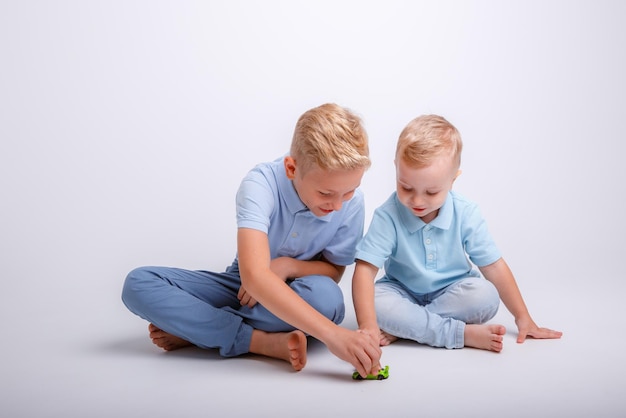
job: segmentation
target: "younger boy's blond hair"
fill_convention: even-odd
[[[315,166],[325,170],[350,170],[360,168],[368,169],[371,164],[369,156],[368,138],[360,118],[348,109],[332,103],[328,103],[309,110],[302,115],[297,122],[292,141],[290,153],[303,174]]]
[[[449,122],[443,117],[436,115],[423,115],[414,119],[405,127],[401,133],[397,143],[396,154],[396,159],[400,158],[409,165],[416,168],[421,168],[430,165],[434,159],[444,154],[449,154],[454,160],[459,168],[460,164],[462,147],[462,141],[459,131]]]

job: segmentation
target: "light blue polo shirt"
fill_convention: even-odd
[[[491,264],[501,258],[501,254],[488,231],[486,223],[481,214],[477,205],[454,192],[450,192],[437,217],[427,225],[398,200],[396,191],[375,211],[372,221],[366,234],[357,247],[356,258],[363,260],[385,270],[385,275],[382,280],[398,281],[416,294],[425,294],[439,290],[458,280],[469,276],[480,277],[480,273],[472,263],[481,267]]]
[[[339,265],[345,266],[354,263],[356,245],[363,236],[364,226],[364,199],[362,191],[357,189],[351,199],[343,203],[341,210],[332,212],[324,217],[316,217],[300,199],[291,180],[287,178],[283,162],[284,156],[272,162],[259,164],[248,173],[242,181],[236,197],[236,206],[237,224],[239,228],[251,228],[267,233],[269,242],[271,258],[286,256],[301,260],[313,260],[322,255],[330,262]]]

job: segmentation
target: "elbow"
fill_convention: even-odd
[[[241,287],[245,288],[248,293],[254,293],[256,289],[256,286],[259,281],[256,277],[258,274],[258,272],[255,272],[250,269],[240,268],[239,274],[240,276]]]
[[[333,281],[335,281],[335,283],[339,284],[342,278],[345,271],[345,267],[343,266],[334,266],[335,268],[335,272],[330,276]]]

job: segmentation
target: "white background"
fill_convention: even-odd
[[[619,1],[261,1],[0,1],[0,308],[3,340],[0,346],[0,415],[8,417],[271,416],[625,416],[623,348],[624,240],[623,160],[626,112],[626,3]],[[393,152],[397,136],[410,119],[424,113],[442,114],[460,130],[464,140],[463,171],[454,188],[480,204],[493,234],[517,278],[534,319],[541,325],[564,331],[562,340],[515,343],[515,324],[504,306],[496,319],[509,329],[501,355],[468,349],[449,351],[400,342],[383,351],[392,376],[385,382],[351,382],[351,366],[333,357],[323,345],[311,340],[308,365],[301,373],[290,372],[287,363],[250,356],[225,360],[213,351],[193,348],[165,354],[149,342],[146,323],[126,310],[119,298],[126,272],[137,266],[151,264],[222,271],[235,254],[234,194],[241,178],[257,162],[274,159],[287,151],[296,119],[307,109],[330,101],[349,107],[362,117],[369,135],[373,165],[363,179],[368,218],[394,189]],[[349,270],[342,281],[349,310],[344,326],[354,328]]]

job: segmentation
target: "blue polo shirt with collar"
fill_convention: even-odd
[[[491,264],[501,258],[501,254],[488,231],[486,223],[477,205],[456,193],[451,191],[435,219],[426,224],[399,201],[395,191],[380,207],[375,210],[372,221],[365,236],[358,245],[356,257],[386,271],[385,275],[381,280],[401,282],[405,287],[417,294],[427,294],[441,289],[460,279],[470,276],[480,277],[480,272],[474,266],[482,267]]]
[[[364,199],[362,191],[357,189],[351,199],[343,203],[341,210],[333,212],[323,217],[316,217],[301,201],[291,181],[287,177],[283,162],[284,156],[272,162],[259,164],[244,177],[236,196],[237,227],[254,229],[267,233],[272,259],[283,256],[291,257],[300,260],[314,260],[323,255],[325,259],[334,264],[346,266],[354,262],[356,245],[363,236],[364,226]]]

